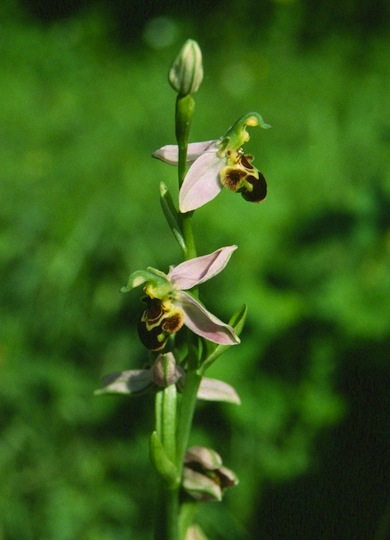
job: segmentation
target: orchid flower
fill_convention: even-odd
[[[241,194],[245,200],[252,202],[260,202],[266,197],[267,189],[266,182],[263,174],[252,165],[253,156],[245,155],[242,147],[250,138],[246,130],[246,126],[260,126],[265,129],[270,127],[258,113],[252,112],[241,117],[220,139],[188,144],[187,163],[191,165],[182,184],[179,195],[179,208],[182,213],[188,212],[198,208],[215,198],[224,187]],[[175,166],[178,162],[178,147],[174,145],[166,145],[153,153],[153,156]]]
[[[241,342],[233,329],[230,325],[224,323],[212,314],[196,299],[186,291],[212,278],[223,270],[237,246],[233,245],[221,248],[210,254],[185,261],[174,267],[170,267],[168,274],[150,267],[145,271],[135,271],[130,275],[127,285],[122,288],[122,292],[127,292],[140,285],[144,286],[146,308],[141,317],[138,327],[138,332],[141,340],[146,347],[152,350],[160,350],[164,347],[169,336],[179,330],[183,324],[196,334],[208,340],[218,344],[231,345]]]
[[[95,391],[95,395],[110,394],[123,394],[136,396],[150,392],[156,392],[167,387],[172,384],[176,384],[176,387],[179,392],[183,392],[185,385],[186,374],[184,369],[178,364],[172,352],[160,353],[152,365],[143,369],[129,370],[113,373],[104,377],[101,388]],[[203,377],[201,381],[197,394],[197,398],[201,400],[224,402],[239,405],[240,399],[235,389],[230,385],[217,379]]]

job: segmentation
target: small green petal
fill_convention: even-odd
[[[147,283],[150,290],[154,292],[156,297],[161,297],[167,293],[171,286],[166,274],[158,270],[148,266],[147,270],[138,270],[134,272],[130,275],[126,286],[121,288],[121,292],[125,293],[130,291],[135,288],[145,283]]]
[[[152,283],[156,282],[156,275],[150,271],[139,270],[132,273],[129,277],[127,284],[121,288],[121,292],[125,293],[130,291],[135,288],[147,282],[152,282]]]
[[[260,114],[256,112],[251,112],[244,115],[238,120],[238,123],[242,123],[244,125],[252,127],[258,126],[264,129],[268,129],[271,128],[270,124],[269,124],[265,122]]]
[[[249,141],[250,137],[246,130],[247,126],[252,127],[258,126],[264,129],[269,129],[271,126],[265,122],[260,114],[256,112],[250,112],[240,117],[221,139],[219,147],[219,154],[224,154],[228,149],[237,150],[242,147],[244,143]]]

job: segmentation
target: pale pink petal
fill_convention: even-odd
[[[188,164],[192,163],[201,155],[206,152],[215,151],[216,153],[217,149],[216,140],[207,141],[194,143],[189,143],[187,151],[187,160],[186,160]],[[154,152],[152,156],[165,162],[172,165],[177,165],[178,161],[178,145],[166,145]]]
[[[179,193],[179,208],[182,213],[191,211],[202,206],[216,197],[222,189],[222,185],[219,178],[219,173],[225,164],[223,158],[219,157],[216,152],[206,152],[199,157],[192,165],[187,173]]]
[[[167,145],[160,148],[153,153],[152,156],[165,162],[171,165],[177,165],[178,161],[178,147],[175,145]]]
[[[180,291],[176,297],[175,303],[181,307],[185,314],[184,324],[194,333],[208,340],[218,344],[227,345],[232,345],[240,343],[240,340],[232,327],[224,323],[208,311],[195,299],[187,293]]]
[[[140,370],[130,370],[111,374],[104,377],[101,389],[95,391],[96,395],[115,393],[116,394],[128,394],[133,395],[143,393],[153,384],[151,369],[144,369]]]
[[[218,140],[209,140],[209,141],[190,143],[187,149],[187,163],[193,163],[197,159],[204,153],[216,153],[218,149],[217,144]]]
[[[233,404],[239,405],[241,402],[239,397],[235,389],[230,385],[225,382],[215,379],[203,377],[196,398],[209,401],[221,401]]]
[[[237,245],[234,245],[221,248],[210,254],[194,258],[179,264],[171,269],[168,274],[168,279],[177,287],[182,290],[187,290],[210,279],[222,271],[227,264],[233,252],[237,249]]]

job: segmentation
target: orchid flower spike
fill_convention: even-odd
[[[140,285],[144,286],[146,308],[141,317],[138,327],[138,332],[143,345],[152,350],[159,350],[163,349],[170,335],[178,331],[183,324],[196,334],[217,344],[232,345],[239,343],[240,341],[233,328],[229,325],[224,323],[208,311],[202,304],[186,291],[212,278],[224,269],[237,246],[233,245],[221,248],[210,254],[192,259],[171,268],[167,274],[150,267],[145,271],[140,270],[132,273],[129,278],[127,285],[120,290],[123,292],[127,292]]]
[[[257,112],[251,112],[241,117],[227,132],[224,136],[216,140],[188,144],[187,163],[191,165],[181,187],[179,195],[179,206],[182,213],[194,210],[202,206],[216,197],[223,187],[241,194],[245,200],[252,202],[260,202],[266,197],[267,189],[266,181],[262,173],[252,165],[253,156],[245,155],[241,146],[251,138],[246,130],[247,126],[259,126],[265,129],[271,128]],[[174,145],[167,145],[152,153],[154,157],[173,165],[178,164],[178,147]]]

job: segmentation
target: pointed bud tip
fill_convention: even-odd
[[[169,71],[168,78],[169,82],[172,87],[179,95],[184,96],[197,92],[202,82],[203,78],[202,53],[198,44],[195,40],[188,39],[184,44],[181,50],[176,58],[173,62]]]

